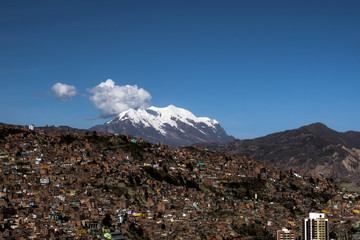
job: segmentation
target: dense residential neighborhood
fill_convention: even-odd
[[[335,179],[312,176],[290,170],[281,170],[245,157],[210,151],[205,148],[183,147],[171,147],[161,144],[152,144],[144,140],[125,135],[107,134],[92,132],[63,133],[56,130],[48,131],[31,126],[19,126],[0,124],[0,228],[2,239],[274,239],[278,231],[286,228],[296,233],[297,238],[301,238],[302,221],[311,212],[324,213],[329,220],[330,239],[355,239],[360,230],[360,197],[358,188],[355,184],[339,182]]]

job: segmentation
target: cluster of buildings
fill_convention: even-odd
[[[279,170],[247,158],[189,147],[173,148],[159,144],[151,144],[145,141],[127,136],[93,133],[71,133],[49,132],[32,128],[1,124],[0,129],[0,229],[3,239],[196,239],[247,239],[239,230],[243,226],[251,224],[258,227],[254,233],[260,237],[265,232],[274,238],[279,235],[278,230],[285,228],[280,235],[285,236],[289,231],[291,237],[312,233],[313,229],[302,234],[302,221],[309,212],[318,212],[327,216],[331,221],[330,227],[326,230],[329,235],[331,231],[338,236],[349,233],[349,229],[358,229],[360,204],[358,193],[343,191],[335,182],[328,179],[311,177],[300,173]]]
[[[328,219],[326,218],[324,213],[309,213],[309,217],[308,217],[303,220],[302,231],[302,235],[301,235],[303,240],[329,240],[329,228]],[[289,230],[285,228],[281,229],[283,230],[278,230],[277,233],[277,240],[296,240],[296,232],[293,230]]]

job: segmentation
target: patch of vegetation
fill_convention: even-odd
[[[234,211],[224,210],[226,211],[220,210],[214,210],[216,211],[207,212],[207,214],[213,217],[219,218],[223,218],[231,216],[237,216],[240,214]]]
[[[340,184],[340,185],[341,188],[345,188],[347,191],[352,192],[360,192],[360,185],[357,185],[354,183],[342,181]]]
[[[13,134],[26,133],[28,132],[23,131],[25,130],[10,128],[4,128],[6,129],[1,129],[0,132],[0,140],[4,140],[8,135]]]
[[[145,172],[149,174],[151,178],[161,182],[164,181],[172,185],[179,186],[185,186],[185,185],[189,187],[197,187],[197,185],[193,182],[188,181],[184,181],[183,177],[181,175],[175,176],[164,171],[159,169],[159,170],[149,166],[145,166],[147,167],[144,167]]]
[[[113,194],[119,197],[123,197],[131,202],[131,201],[136,203],[137,205],[142,207],[143,208],[148,208],[148,204],[145,198],[145,196],[138,193],[137,189],[139,188],[130,186],[122,182],[123,183],[108,185],[104,185],[96,186],[99,188],[112,193]]]
[[[251,239],[259,240],[262,239],[275,239],[268,231],[261,226],[261,224],[254,223],[248,224],[242,223],[244,224],[234,224],[231,226],[234,231],[242,237],[252,237]]]
[[[163,176],[165,173],[156,169],[152,167],[147,166],[143,168],[145,169],[144,170],[150,175],[150,177],[161,182],[165,179],[164,178]]]
[[[334,197],[332,194],[324,192],[316,192],[312,190],[311,191],[304,194],[304,197],[311,199],[317,200],[320,201],[321,204],[326,204],[328,201]]]
[[[100,149],[103,150],[113,151],[120,150],[120,149],[125,152],[130,152],[132,157],[139,160],[142,160],[144,156],[146,146],[147,147],[149,147],[149,143],[145,142],[141,143],[133,143],[128,140],[126,136],[120,135],[122,136],[106,135],[97,135],[95,131],[92,135],[86,135],[85,137],[86,141],[95,145]]]
[[[232,189],[232,193],[238,198],[247,198],[249,199],[254,198],[255,194],[257,194],[259,198],[264,199],[269,199],[268,190],[266,186],[266,182],[263,180],[257,178],[251,177],[247,177],[245,178],[237,179],[236,181],[226,182],[224,184],[225,186],[230,188]]]
[[[76,138],[69,134],[65,135],[61,135],[60,138],[60,143],[63,144],[69,145],[75,141],[76,139]]]

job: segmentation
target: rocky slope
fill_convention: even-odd
[[[347,132],[338,132],[331,129],[321,123],[316,123],[296,129],[272,134],[262,137],[249,140],[236,140],[225,143],[215,144],[206,144],[207,148],[224,152],[240,155],[244,155],[265,162],[284,169],[294,169],[312,174],[336,178],[346,178],[358,182],[360,178],[359,166],[360,162],[360,132],[351,131]]]
[[[204,117],[197,117],[187,110],[170,105],[170,106],[163,108],[151,107],[147,109],[130,109],[120,114],[114,119],[102,125],[98,125],[91,128],[88,130],[106,133],[114,133],[131,135],[137,137],[147,140],[153,143],[161,142],[165,144],[174,146],[187,145],[195,143],[216,142],[225,142],[233,139],[233,137],[227,135],[225,131],[216,120],[211,119]]]

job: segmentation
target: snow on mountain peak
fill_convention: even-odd
[[[233,137],[226,134],[224,130],[217,121],[206,117],[197,117],[188,110],[171,105],[161,108],[152,106],[148,108],[129,109],[121,113],[114,119],[104,124],[95,126],[89,129],[92,131],[96,131],[106,133],[112,133],[123,134],[141,138],[153,143],[163,142],[162,143],[174,146],[182,146],[195,143],[214,142],[225,142],[233,139]]]
[[[203,122],[209,126],[213,126],[214,124],[218,124],[218,122],[209,118],[205,117],[197,117],[192,113],[189,111],[182,108],[178,108],[172,105],[168,105],[170,106],[162,108],[150,107],[149,109],[157,112],[163,116],[166,117],[175,117],[182,120],[182,121],[187,122],[187,120],[191,120],[195,122]]]
[[[178,129],[181,131],[183,130],[178,126],[178,121],[185,123],[194,127],[196,123],[202,123],[212,128],[216,129],[217,121],[206,117],[197,117],[189,111],[182,108],[178,108],[172,105],[170,105],[167,107],[160,108],[152,106],[146,109],[141,108],[137,109],[129,109],[119,114],[117,118],[106,123],[109,124],[115,122],[128,120],[132,122],[132,125],[136,127],[136,125],[141,124],[145,127],[152,127],[158,131],[163,135],[166,135],[166,131],[162,128],[167,124]]]

